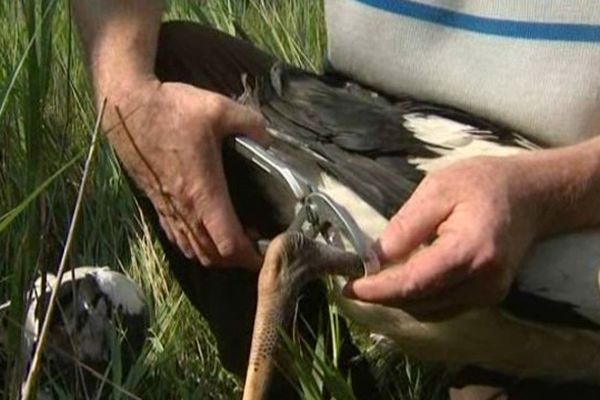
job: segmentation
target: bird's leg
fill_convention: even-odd
[[[325,274],[342,275],[353,278],[362,276],[364,272],[361,260],[358,256],[308,238],[300,233],[294,232],[279,235],[269,244],[259,278],[258,287],[258,301],[254,325],[251,349],[244,391],[243,400],[256,400],[265,398],[274,366],[274,357],[278,347],[279,337],[279,329],[286,329],[290,323],[296,300],[301,288],[309,281]]]

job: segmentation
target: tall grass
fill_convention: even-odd
[[[5,318],[7,325],[0,333],[0,358],[4,383],[0,395],[15,399],[23,373],[21,344],[25,295],[33,279],[41,273],[55,270],[62,252],[83,168],[82,155],[90,144],[95,115],[81,55],[71,20],[69,2],[65,0],[0,1],[0,302],[10,300],[11,306]],[[113,398],[126,398],[128,392],[145,399],[234,398],[239,394],[241,384],[221,367],[210,330],[168,275],[165,258],[124,181],[119,166],[109,146],[102,140],[83,204],[82,214],[68,264],[72,267],[80,265],[108,265],[124,272],[138,282],[149,302],[152,320],[149,338],[142,355],[129,375],[107,374]],[[313,70],[320,70],[326,45],[322,1],[304,0],[222,0],[200,1],[170,0],[166,15],[167,19],[185,19],[211,24],[231,34],[247,34],[261,47],[289,62]],[[305,393],[314,392],[314,384],[321,388],[327,379],[337,385],[338,393],[345,393],[344,377],[315,376],[310,351],[292,347],[290,352],[299,351],[297,367]],[[339,318],[333,306],[330,318],[320,340],[336,341]],[[47,379],[57,398],[71,398],[71,388]],[[318,365],[323,375],[335,370],[336,353],[326,365]]]
[[[11,300],[7,329],[2,335],[2,357],[9,367],[4,375],[3,396],[10,399],[16,396],[23,369],[21,349],[24,299],[33,279],[41,272],[55,270],[62,251],[82,171],[81,153],[88,147],[95,115],[85,72],[70,16],[68,2],[55,0],[0,1],[0,227],[0,300]],[[149,300],[152,312],[151,334],[144,352],[132,374],[115,383],[143,398],[232,398],[239,390],[239,383],[221,367],[211,335],[203,320],[187,301],[167,273],[162,251],[152,237],[121,175],[118,164],[106,142],[102,144],[84,201],[84,207],[69,265],[107,265],[124,271],[139,283]],[[292,62],[314,68],[319,65],[322,52],[322,36],[310,37],[300,30],[310,14],[316,32],[322,32],[319,2],[250,2],[220,0],[208,2],[171,1],[167,18],[184,18],[212,24],[231,33],[239,26],[261,40],[262,45]],[[54,389],[68,398],[70,387]],[[114,390],[115,397],[123,397],[122,391]]]

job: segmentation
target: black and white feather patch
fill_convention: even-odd
[[[49,340],[43,356],[44,362],[53,373],[53,378],[62,378],[69,382],[82,378],[87,390],[95,394],[94,389],[101,386],[97,379],[80,365],[88,366],[103,376],[115,356],[114,351],[120,351],[121,366],[125,372],[139,355],[146,336],[149,320],[148,308],[142,292],[132,280],[124,275],[104,267],[79,267],[65,274],[58,290],[57,306],[50,328]],[[47,273],[43,289],[44,280],[40,277],[36,280],[30,293],[26,316],[24,348],[24,354],[28,366],[37,345],[41,322],[45,315],[52,290],[57,283],[56,276]]]

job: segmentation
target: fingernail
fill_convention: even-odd
[[[381,240],[381,238],[377,238],[373,244],[371,245],[372,249],[375,253],[381,263],[385,262],[385,257]]]

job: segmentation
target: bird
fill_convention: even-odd
[[[27,369],[30,365],[39,340],[41,321],[44,317],[53,288],[59,283],[57,298],[57,310],[50,325],[49,339],[43,355],[43,363],[49,370],[54,380],[71,384],[75,391],[74,395],[82,398],[86,394],[105,398],[108,394],[110,387],[103,379],[114,360],[119,360],[123,374],[126,374],[141,353],[147,334],[149,322],[149,312],[145,296],[133,280],[121,273],[112,270],[105,266],[82,266],[65,273],[60,284],[54,274],[48,273],[36,279],[28,295],[24,333],[23,355]],[[39,394],[43,394],[44,385],[40,385]]]
[[[275,63],[268,74],[257,78],[253,88],[247,88],[240,101],[258,109],[265,117],[273,142],[268,151],[297,171],[352,216],[366,237],[375,240],[425,175],[459,160],[481,155],[506,156],[542,148],[508,128],[458,109],[405,96],[386,96],[336,73],[317,75],[283,63]],[[335,297],[345,315],[368,329],[392,339],[402,351],[417,358],[454,365],[471,365],[522,377],[535,377],[560,381],[582,381],[600,383],[600,308],[598,285],[598,268],[600,264],[600,229],[591,229],[557,236],[537,243],[528,254],[507,298],[500,305],[469,311],[444,321],[424,322],[399,309],[350,300],[338,293]],[[246,379],[245,399],[262,399],[268,384],[278,340],[277,326],[288,323],[299,288],[307,281],[328,274],[356,277],[361,275],[360,259],[353,255],[286,230],[297,212],[297,198],[263,168],[236,153],[230,142],[223,152],[229,187],[236,210],[247,232],[254,232],[254,237],[271,240],[259,278],[258,306]]]

